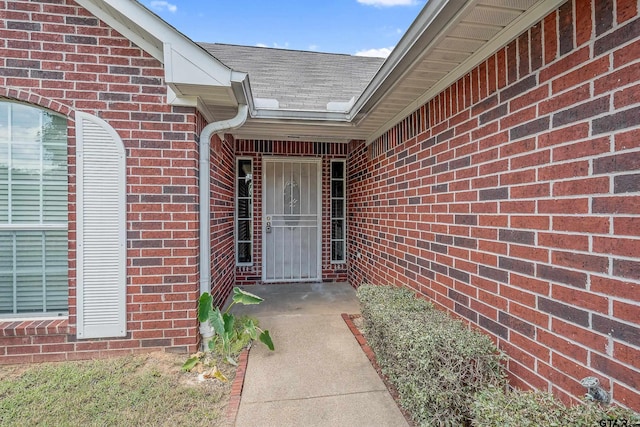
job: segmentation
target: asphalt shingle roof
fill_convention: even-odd
[[[325,111],[329,102],[349,102],[353,97],[357,98],[364,90],[384,61],[382,58],[361,57],[357,56],[268,48],[206,43],[198,43],[218,60],[234,70],[248,73],[254,97],[278,100],[280,109]]]

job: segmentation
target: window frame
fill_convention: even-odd
[[[330,162],[329,178],[330,178],[330,232],[330,256],[331,264],[334,265],[345,264],[347,261],[347,247],[346,243],[347,239],[347,192],[346,169],[346,159],[332,159]],[[341,220],[343,224],[343,239],[334,239],[333,234],[333,220]],[[343,197],[335,197],[333,193],[333,183],[340,180],[343,184]],[[333,207],[334,201],[339,201],[342,200],[342,210],[343,216],[339,218],[334,218]],[[342,242],[342,259],[334,260],[334,242]],[[342,178],[333,178],[333,170],[334,164],[342,164]]]
[[[43,173],[44,163],[44,152],[43,147],[45,142],[41,137],[39,143],[39,158],[41,174],[38,183],[40,188],[39,195],[39,222],[13,222],[12,203],[12,182],[11,175],[13,160],[11,153],[12,140],[11,133],[13,122],[12,112],[8,117],[8,133],[7,146],[8,150],[7,177],[7,223],[0,223],[0,232],[13,233],[13,297],[12,301],[13,313],[0,313],[0,320],[31,319],[35,318],[40,319],[68,317],[69,313],[68,289],[69,271],[68,265],[69,223],[69,211],[68,207],[69,199],[69,185],[68,124],[66,116],[37,105],[10,99],[0,98],[0,104],[20,105],[39,111],[39,130],[43,130],[44,124],[43,119],[45,114],[65,119],[65,173],[66,177],[65,184],[65,190],[67,210],[65,222],[45,222],[44,216],[45,212],[44,200],[45,194],[43,189],[48,181],[44,179]],[[28,312],[18,312],[17,303],[18,287],[15,266],[17,261],[15,233],[24,231],[40,232],[42,236],[42,307],[42,311]],[[67,310],[47,311],[46,284],[47,273],[46,268],[45,234],[48,231],[65,231],[67,252],[66,289]]]
[[[255,221],[254,220],[255,208],[254,185],[251,186],[250,196],[241,198],[245,200],[248,200],[251,208],[249,218],[240,218],[239,213],[240,202],[239,189],[239,180],[244,178],[240,176],[240,164],[244,161],[249,161],[251,165],[251,169],[252,183],[255,183],[255,163],[253,157],[243,156],[236,157],[234,172],[234,200],[235,204],[234,213],[234,241],[235,263],[236,267],[250,267],[254,265],[254,251],[255,247],[254,238]],[[250,226],[250,239],[239,241],[238,230],[240,221],[247,221]],[[251,261],[247,262],[243,262],[239,261],[239,245],[249,243],[250,249]]]

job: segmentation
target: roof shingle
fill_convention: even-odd
[[[353,97],[357,98],[364,90],[384,61],[382,58],[361,57],[342,54],[335,54],[222,44],[198,43],[214,57],[232,69],[248,73],[254,97],[279,101],[279,109],[326,111],[328,102],[348,103]]]

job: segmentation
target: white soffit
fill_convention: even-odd
[[[465,1],[430,0],[396,48],[397,55],[392,54],[357,102],[353,118],[358,125],[368,129],[377,128],[366,136],[366,141],[371,142],[466,74],[483,61],[561,5],[567,0],[489,0]],[[390,105],[396,106],[392,114]]]

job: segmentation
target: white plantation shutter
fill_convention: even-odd
[[[77,334],[79,338],[117,337],[126,335],[126,182],[125,153],[122,141],[113,128],[101,119],[82,112],[76,112],[77,143]]]

